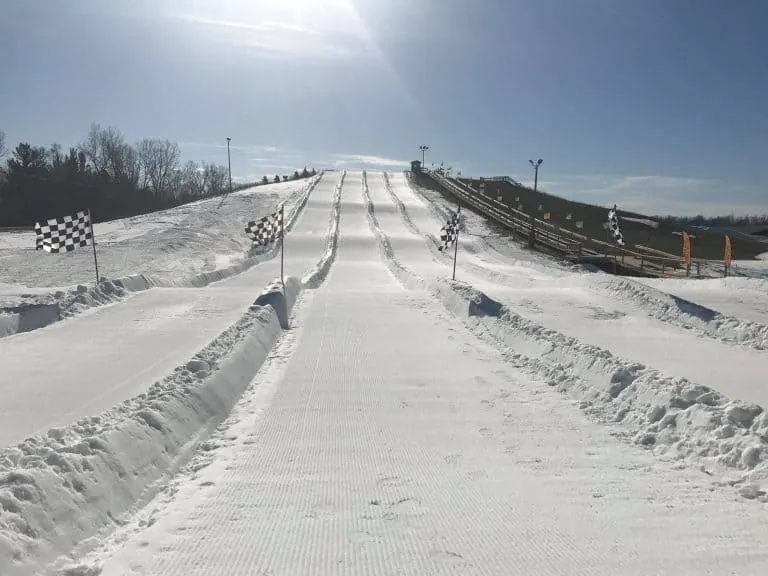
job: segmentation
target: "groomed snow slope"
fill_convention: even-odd
[[[105,547],[69,565],[70,574],[132,575],[371,574],[676,574],[761,574],[766,564],[764,510],[710,487],[700,472],[659,461],[651,452],[616,441],[613,429],[589,422],[583,413],[519,364],[519,359],[479,338],[435,300],[430,288],[421,288],[388,253],[386,236],[376,227],[387,208],[371,212],[361,174],[348,174],[343,192],[338,256],[324,285],[301,298],[292,325],[225,425],[213,436],[199,467],[178,481],[171,494],[153,502],[141,519],[117,533]],[[402,261],[427,263],[428,248],[394,232],[389,240],[400,243]]]
[[[734,345],[682,327],[681,314],[666,310],[666,321],[649,314],[643,306],[663,308],[664,297],[639,291],[645,299],[634,303],[628,296],[637,283],[601,274],[564,273],[561,266],[553,266],[551,275],[537,262],[531,266],[514,264],[518,272],[510,274],[509,265],[478,264],[477,254],[460,252],[457,274],[464,284],[460,289],[439,284],[432,290],[451,309],[469,311],[468,323],[481,334],[514,353],[529,369],[579,401],[586,411],[602,422],[623,422],[626,436],[668,457],[693,460],[710,474],[727,473],[730,482],[750,484],[742,491],[749,496],[762,492],[750,483],[768,477],[768,416],[761,406],[768,406],[768,395],[757,383],[768,366],[768,357],[759,349]],[[392,218],[387,195],[369,178],[368,195],[380,202],[374,213],[393,254],[395,269],[403,269],[407,277],[428,283],[436,281],[435,264],[411,262],[414,230],[437,229],[440,224],[404,180],[393,177],[390,189],[405,218],[405,223]],[[447,277],[453,260],[432,250]],[[477,245],[478,240],[464,230],[464,244]],[[434,239],[427,239],[427,246],[434,247]]]
[[[4,359],[0,376],[0,447],[8,446],[25,439],[97,414],[139,394],[182,364],[238,319],[267,284],[280,276],[280,259],[278,254],[244,272],[202,288],[156,288],[138,293],[114,305],[96,308],[73,318],[31,332],[0,339],[0,358]],[[327,173],[311,194],[294,227],[286,235],[285,274],[300,277],[312,271],[326,250],[335,189],[341,175]]]
[[[115,279],[138,274],[144,274],[172,281],[203,272],[226,267],[245,258],[253,245],[244,232],[246,222],[271,212],[284,200],[288,213],[314,178],[310,179],[255,187],[236,192],[223,198],[210,198],[154,213],[94,224],[100,271],[105,278]],[[65,254],[50,254],[34,250],[35,236],[31,230],[27,232],[0,233],[0,267],[3,271],[3,294],[38,288],[58,289],[94,282],[93,255],[90,247]]]
[[[326,230],[319,258],[301,280],[290,275],[267,286],[244,312],[211,341],[146,391],[97,415],[84,418],[71,425],[50,429],[46,434],[0,450],[0,572],[5,576],[42,574],[47,563],[66,551],[86,549],[100,534],[108,533],[155,495],[169,489],[168,479],[190,460],[198,444],[205,453],[206,439],[231,410],[283,330],[291,328],[287,318],[300,291],[318,285],[325,277],[336,253],[341,185],[345,177],[342,173],[333,191],[332,209],[326,213]]]
[[[633,360],[657,367],[667,373],[715,388],[734,397],[768,406],[768,392],[753,383],[757,375],[768,371],[768,357],[762,349],[768,327],[731,317],[729,323],[708,322],[687,311],[683,303],[677,309],[667,294],[649,289],[632,280],[609,275],[574,272],[554,263],[548,264],[539,257],[520,255],[519,259],[508,260],[491,247],[482,247],[483,239],[475,234],[476,227],[484,234],[482,220],[473,214],[466,214],[466,223],[459,249],[457,278],[496,297],[530,320]],[[410,187],[403,175],[391,175],[391,191],[397,203],[404,207],[406,217],[419,234],[437,234],[441,222]],[[378,211],[389,215],[391,202],[377,178],[370,181],[369,190]],[[427,279],[450,275],[453,260],[434,251],[439,268],[430,267]],[[408,231],[405,225],[395,220],[381,220],[385,232],[402,236]],[[398,253],[408,254],[403,244]],[[423,263],[418,270],[428,270]]]
[[[728,277],[719,279],[637,279],[642,283],[681,298],[688,300],[733,317],[765,325],[768,324],[768,280],[761,278]]]
[[[70,253],[50,254],[34,250],[33,232],[0,233],[0,269],[4,270],[0,283],[0,338],[14,333],[31,331],[96,307],[115,302],[154,286],[198,287],[239,272],[271,256],[271,249],[254,248],[244,231],[245,223],[274,211],[284,201],[288,221],[301,209],[310,191],[324,175],[320,175],[306,180],[255,187],[221,198],[207,199],[164,211],[94,225],[102,284],[96,285],[92,248],[86,247]]]

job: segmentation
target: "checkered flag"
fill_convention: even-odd
[[[439,251],[445,251],[457,241],[459,228],[460,214],[460,206],[456,212],[451,214],[451,216],[446,225],[441,228],[440,234],[440,238],[442,245],[438,247]]]
[[[245,229],[246,234],[251,238],[256,245],[263,246],[275,241],[280,237],[283,231],[283,210],[282,206],[278,211],[264,217],[257,221],[249,221]]]
[[[624,246],[624,241],[623,236],[620,230],[616,208],[615,204],[613,208],[608,212],[608,222],[609,228],[616,242],[620,246]]]
[[[92,242],[93,233],[90,213],[82,211],[73,216],[66,216],[47,220],[43,223],[35,222],[34,228],[36,235],[36,250],[43,250],[50,253],[71,252],[77,247],[86,247]]]

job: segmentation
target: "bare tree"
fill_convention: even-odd
[[[5,134],[1,129],[0,132],[0,159],[2,159],[5,155],[7,150],[6,149],[6,139]]]
[[[212,196],[219,195],[227,191],[228,179],[228,169],[223,166],[218,166],[213,163],[207,164],[203,163],[203,175],[204,187],[206,194]]]
[[[195,161],[189,161],[179,170],[179,186],[177,195],[186,194],[191,197],[196,198],[202,196],[205,190],[204,170]]]
[[[143,174],[144,184],[150,188],[155,196],[159,198],[169,196],[174,172],[178,167],[180,156],[180,150],[177,144],[168,140],[152,139],[143,139],[137,146],[137,151]]]
[[[135,186],[139,180],[141,166],[135,149],[126,143],[121,132],[112,127],[102,128],[97,124],[92,124],[87,140],[80,146],[93,167],[95,172],[109,177],[113,182],[124,182]]]

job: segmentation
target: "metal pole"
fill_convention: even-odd
[[[424,166],[425,162],[425,151],[429,149],[429,146],[425,145],[420,145],[419,148],[421,150],[422,154],[422,166]]]
[[[281,281],[283,285],[283,289],[285,293],[284,268],[284,230],[285,226],[284,211],[284,204],[280,207],[281,215]]]
[[[97,286],[100,280],[99,273],[97,257],[95,235],[93,225],[93,218],[90,209],[88,211],[88,215],[91,231],[91,240],[93,251],[95,269],[96,281]]]
[[[231,138],[227,136],[228,154],[229,178],[229,192],[231,195],[232,191],[232,181],[231,166],[230,145]]]
[[[535,163],[533,160],[529,160],[529,162],[533,167],[535,172],[534,191],[535,192],[537,191],[538,169],[541,164],[542,164],[543,160],[544,159],[539,158]]]
[[[452,280],[455,281],[456,277],[456,268],[458,245],[459,238],[460,218],[460,213],[461,205],[459,200],[458,202],[456,230],[456,235],[454,248],[454,252],[453,273]]]

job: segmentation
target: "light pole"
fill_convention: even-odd
[[[540,165],[541,165],[543,161],[540,157],[535,163],[533,160],[529,160],[529,163],[533,166],[534,170],[534,192],[537,192],[538,170]]]
[[[227,136],[226,141],[227,139],[228,156],[229,178],[229,192],[231,195],[232,191],[232,181],[231,166],[230,145],[231,138]]]
[[[425,152],[430,149],[428,145],[420,145],[419,148],[422,154],[422,166],[424,166],[425,162]]]
[[[530,248],[534,248],[536,241],[535,212],[531,209],[531,224],[529,240],[529,244]],[[538,172],[539,167],[542,163],[544,161],[540,158],[535,162],[529,159],[529,163],[533,166],[534,170],[534,192],[537,192]]]

